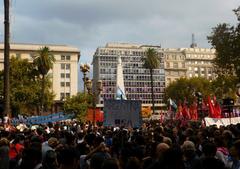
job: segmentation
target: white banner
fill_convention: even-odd
[[[231,124],[236,124],[240,123],[240,117],[226,118],[212,118],[206,117],[204,118],[206,126],[217,125],[217,127],[230,125]]]

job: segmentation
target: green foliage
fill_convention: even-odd
[[[211,88],[211,82],[206,79],[197,77],[193,77],[195,78],[185,79],[187,78],[181,78],[173,82],[166,88],[165,93],[165,102],[167,102],[167,99],[171,98],[177,102],[183,102],[185,98],[190,104],[194,101],[195,97],[193,93],[198,92],[202,93],[203,97],[205,97],[211,94],[212,93]]]
[[[41,89],[40,101],[40,105],[39,109],[41,113],[46,109],[45,104],[43,104],[47,101],[45,101],[45,97],[46,83],[46,76],[49,71],[53,66],[53,64],[55,61],[54,55],[51,52],[49,48],[45,46],[45,47],[40,48],[37,53],[37,54],[33,56],[33,64],[36,68],[36,71],[34,72],[38,73],[38,75],[41,75]]]
[[[216,98],[221,99],[229,97],[232,98],[236,99],[236,86],[235,84],[237,83],[238,79],[236,76],[230,75],[228,76],[218,76],[213,82],[212,80],[211,87],[213,92],[216,97]]]
[[[216,57],[214,60],[214,64],[216,68],[216,73],[220,76],[224,76],[233,75],[233,74],[238,77],[238,78],[240,82],[240,29],[240,14],[239,16],[240,10],[240,6],[238,9],[234,10],[235,13],[238,18],[238,22],[236,26],[232,26],[228,24],[224,23],[222,24],[218,24],[213,30],[211,34],[208,38],[209,41],[216,50]]]
[[[158,52],[153,48],[148,48],[146,51],[146,56],[144,56],[142,57],[143,65],[144,68],[149,69],[150,73],[151,87],[151,93],[152,103],[153,115],[155,112],[154,98],[153,87],[154,87],[153,80],[153,70],[159,68],[160,66],[160,58],[158,56]]]
[[[22,114],[22,113],[26,114],[30,114],[34,113],[37,109],[39,105],[40,99],[39,101],[41,88],[40,87],[40,80],[36,75],[35,68],[34,70],[34,65],[31,63],[26,59],[21,59],[12,57],[10,61],[11,65],[10,66],[10,91],[11,109],[14,115],[15,114]],[[45,103],[46,107],[50,107],[53,102],[53,97],[54,97],[53,93],[49,92],[49,90],[51,87],[51,83],[49,79],[47,77],[46,83],[47,89],[48,89],[44,96],[46,98]],[[1,79],[0,83],[1,89],[1,93],[3,90],[3,71],[1,71],[0,74]]]
[[[64,103],[64,112],[67,113],[74,113],[77,117],[79,119],[84,120],[87,112],[87,110],[91,103],[92,97],[90,95],[82,93],[76,93],[78,94],[71,97],[67,97]]]
[[[142,57],[143,65],[144,68],[149,69],[156,69],[160,67],[160,60],[158,56],[158,52],[153,48],[148,48],[146,52],[146,57]]]
[[[37,53],[37,54],[33,56],[33,62],[34,64],[37,68],[38,72],[42,75],[46,75],[53,66],[53,64],[55,61],[54,55],[51,52],[49,48],[45,46],[45,47],[40,48]]]

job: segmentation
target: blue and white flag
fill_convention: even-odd
[[[177,110],[177,106],[175,102],[170,98],[169,97],[169,102],[170,106],[176,110]]]

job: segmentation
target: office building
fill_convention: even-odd
[[[104,99],[111,99],[115,98],[116,90],[116,85],[117,59],[119,55],[121,57],[123,74],[124,78],[125,93],[128,100],[142,100],[143,106],[152,106],[151,95],[151,89],[150,74],[148,69],[143,68],[143,64],[142,59],[146,54],[146,50],[149,48],[153,48],[157,50],[159,58],[161,62],[159,69],[155,69],[153,74],[154,80],[154,92],[155,104],[157,109],[163,106],[163,98],[165,87],[165,81],[164,66],[163,55],[162,50],[160,46],[142,45],[131,44],[127,43],[107,43],[106,46],[97,48],[97,49],[93,57],[93,73],[94,85],[98,80],[102,80],[103,90],[99,98],[99,106],[103,106]]]
[[[163,49],[164,53],[165,76],[166,86],[167,86],[172,82],[181,77],[189,78],[196,77],[203,77],[212,81],[215,77],[213,70],[213,66],[212,62],[215,57],[215,49],[201,48],[199,48],[195,46],[189,48],[167,49]]]

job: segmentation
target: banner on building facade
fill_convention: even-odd
[[[142,120],[141,115],[141,101],[137,100],[105,100],[104,103],[104,126],[123,127],[131,127],[135,128],[136,127],[140,127],[141,125]]]

